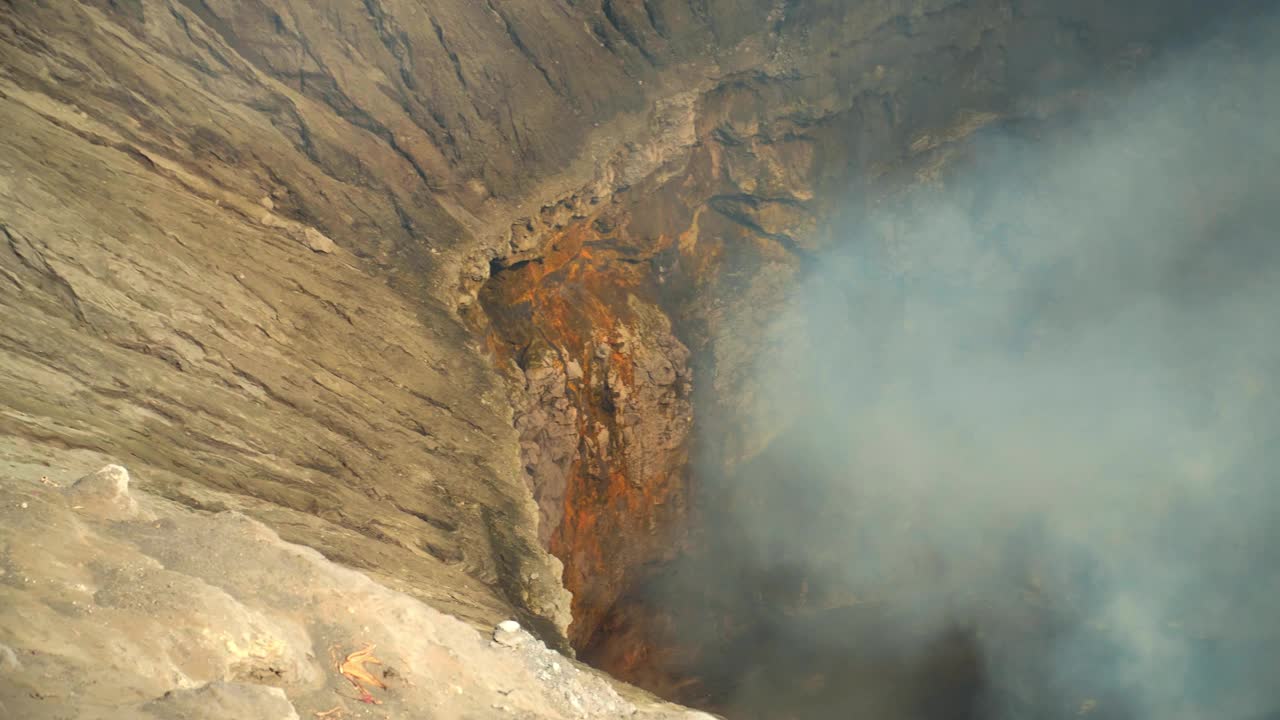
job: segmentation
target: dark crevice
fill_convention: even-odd
[[[654,4],[653,0],[643,0],[643,7],[649,24],[660,37],[669,38],[669,30],[658,14]]]
[[[400,226],[410,237],[417,237],[416,227],[412,219],[405,210],[397,197],[393,194],[387,194]]]
[[[720,215],[760,236],[768,238],[778,243],[798,259],[803,267],[815,267],[818,260],[817,256],[800,245],[793,236],[783,233],[771,232],[763,228],[753,219],[738,208],[743,204],[756,209],[764,202],[771,202],[798,207],[803,207],[800,203],[788,198],[776,199],[763,199],[752,196],[738,195],[736,196],[717,196],[710,199],[707,204]]]
[[[453,66],[455,76],[463,90],[467,89],[468,85],[463,73],[461,63],[459,57],[450,47],[444,36],[443,28],[433,17],[430,21],[440,45],[445,52]]]
[[[68,280],[48,263],[43,254],[25,237],[20,241],[18,235],[10,231],[8,227],[0,224],[0,232],[7,241],[9,253],[20,263],[25,266],[39,279],[39,283],[46,292],[59,300],[61,304],[81,326],[90,327],[79,296]]]
[[[628,20],[620,16],[613,0],[602,0],[602,10],[610,25],[628,43],[636,49],[649,64],[655,64],[655,60]]]
[[[191,43],[207,52],[222,65],[223,70],[230,70],[231,66],[221,54],[204,42],[198,39],[193,35],[186,17],[173,6],[169,6],[169,12]],[[201,73],[211,77],[217,74],[203,63],[194,58],[187,58],[183,56],[187,63]]]
[[[402,65],[405,61],[407,54],[406,48],[401,43],[402,34],[397,34],[394,30],[393,21],[383,10],[376,0],[362,0],[382,44]]]
[[[382,140],[411,167],[424,186],[433,191],[441,190],[434,185],[424,169],[420,166],[413,156],[399,145],[393,133],[362,108],[357,105],[343,92],[327,69],[304,42],[303,49],[322,73],[313,76],[321,81],[319,90],[308,93],[325,103],[346,121],[373,134]]]
[[[507,16],[497,9],[492,0],[486,0],[487,7],[492,14],[500,20],[508,37],[517,49],[543,78],[549,88],[558,95],[565,94],[536,56],[525,43]]]
[[[450,405],[413,388],[408,388],[410,393],[428,405],[444,412],[452,419],[460,421],[466,425],[467,427],[488,437],[492,436],[480,426],[465,416],[459,413]]]
[[[427,513],[397,504],[395,509],[413,516],[433,527],[440,530],[451,533],[456,532],[459,528],[456,522],[427,514]]]

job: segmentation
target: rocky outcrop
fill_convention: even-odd
[[[62,490],[32,476],[30,467],[0,469],[0,713],[13,718],[200,718],[397,717],[427,713],[437,717],[610,718],[695,719],[703,717],[635,694],[564,658],[513,622],[521,643],[495,644],[467,624],[326,559],[314,550],[286,542],[263,524],[235,511],[196,511],[128,489],[126,469],[111,464]],[[131,503],[137,514],[105,517],[83,495],[90,488],[109,489],[113,503]]]

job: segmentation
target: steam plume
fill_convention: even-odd
[[[973,161],[939,186],[914,190],[856,221],[839,247],[827,254],[776,327],[772,352],[760,362],[761,412],[791,420],[767,450],[726,477],[706,472],[712,495],[733,496],[729,485],[754,488],[769,501],[720,509],[722,552],[740,559],[718,579],[730,584],[788,571],[802,577],[807,609],[830,607],[821,632],[782,616],[751,651],[786,658],[826,652],[866,658],[866,667],[909,660],[951,631],[969,633],[985,681],[974,711],[988,717],[1258,718],[1280,710],[1280,524],[1275,521],[1280,491],[1280,116],[1280,27],[1272,20],[1238,36],[1190,51],[1097,113],[1032,139],[1008,129],[988,132],[971,144]],[[876,689],[851,687],[844,705],[814,709],[818,718],[861,709],[889,719],[930,713],[901,699],[858,704]],[[763,701],[758,685],[736,699],[741,707]],[[843,608],[883,608],[870,620]]]

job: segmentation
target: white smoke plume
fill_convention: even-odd
[[[1280,24],[1270,21],[1186,52],[1072,121],[1029,137],[1009,129],[988,131],[970,144],[971,161],[933,187],[915,189],[851,224],[839,247],[823,256],[778,327],[777,352],[761,359],[762,412],[790,418],[790,427],[754,462],[726,481],[770,488],[772,502],[721,510],[736,553],[755,569],[802,567],[810,607],[887,607],[870,630],[835,613],[820,638],[784,622],[754,652],[804,654],[817,645],[850,646],[888,663],[957,627],[973,635],[986,683],[981,717],[1205,718],[1263,718],[1280,707],[1280,334]],[[846,704],[795,717],[916,717],[923,711],[859,705],[855,688]],[[760,693],[737,698],[740,708],[761,700]]]

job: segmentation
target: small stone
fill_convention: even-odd
[[[275,205],[271,197],[268,195],[262,197],[259,202],[265,209],[270,210],[274,210]]]
[[[136,517],[140,512],[136,501],[129,493],[129,473],[124,467],[117,465],[107,465],[96,472],[81,478],[65,491],[68,497],[76,507],[90,514],[105,518],[121,520]]]
[[[578,380],[584,377],[583,369],[580,364],[575,360],[570,360],[566,362],[565,368],[566,376],[571,380]]]
[[[271,228],[283,228],[288,226],[288,223],[282,218],[269,211],[264,211],[259,217],[259,221],[263,226]]]
[[[494,631],[493,638],[494,642],[500,645],[508,647],[516,647],[522,644],[525,639],[525,633],[522,632],[520,624],[514,620],[507,620],[498,624]]]
[[[330,239],[322,233],[311,227],[307,227],[304,231],[304,239],[309,248],[315,252],[322,253],[333,253],[336,248],[336,244]]]

